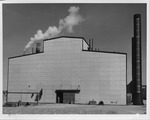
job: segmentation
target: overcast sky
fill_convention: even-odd
[[[30,41],[30,37],[33,37],[40,28],[44,33],[48,28],[50,26],[54,26],[58,27],[59,23],[59,20],[64,18],[69,15],[68,10],[71,6],[76,6],[80,8],[79,13],[85,20],[77,26],[74,27],[74,32],[70,34],[69,33],[65,33],[62,35],[69,36],[84,37],[87,41],[92,38],[94,39],[94,48],[98,48],[102,51],[116,51],[120,52],[127,53],[127,84],[132,80],[132,69],[131,52],[132,54],[131,47],[131,42],[133,35],[133,15],[139,13],[142,17],[142,79],[143,79],[142,83],[146,85],[146,62],[145,64],[146,58],[146,4],[3,4],[3,71],[3,81],[4,79],[3,85],[4,85],[3,89],[6,89],[7,79],[7,71],[8,57],[22,55],[25,45]]]

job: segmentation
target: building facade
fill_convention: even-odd
[[[71,102],[76,103],[87,103],[92,100],[97,102],[102,101],[106,104],[113,104],[126,105],[126,96],[127,62],[127,57],[126,53],[120,53],[100,51],[94,51],[89,49],[90,46],[88,44],[82,37],[69,37],[61,36],[63,37],[53,38],[49,40],[44,40],[43,42],[44,48],[42,53],[38,53],[29,55],[25,55],[14,57],[9,57],[8,80],[8,102],[17,102],[19,99],[23,102],[35,102],[37,97],[36,92],[40,93],[40,97],[39,102],[46,103],[67,103]]]

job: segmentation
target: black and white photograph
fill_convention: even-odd
[[[145,120],[148,115],[147,109],[148,105],[148,95],[147,64],[147,34],[148,36],[147,27],[147,12],[148,2],[126,3],[84,3],[86,2],[80,3],[48,3],[42,2],[32,3],[6,2],[1,3],[2,11],[2,83],[2,115],[10,117],[17,115],[99,115],[99,116],[103,115],[107,116],[112,115],[133,115],[137,120],[139,116],[145,116]]]

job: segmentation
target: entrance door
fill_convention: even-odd
[[[60,91],[56,93],[56,103],[63,103],[63,93],[64,92]]]

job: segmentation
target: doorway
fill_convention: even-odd
[[[75,102],[75,93],[79,93],[81,91],[79,90],[58,90],[54,91],[56,92],[56,103],[63,103],[74,104]]]
[[[60,92],[56,92],[56,103],[63,103],[63,92],[61,90]]]

